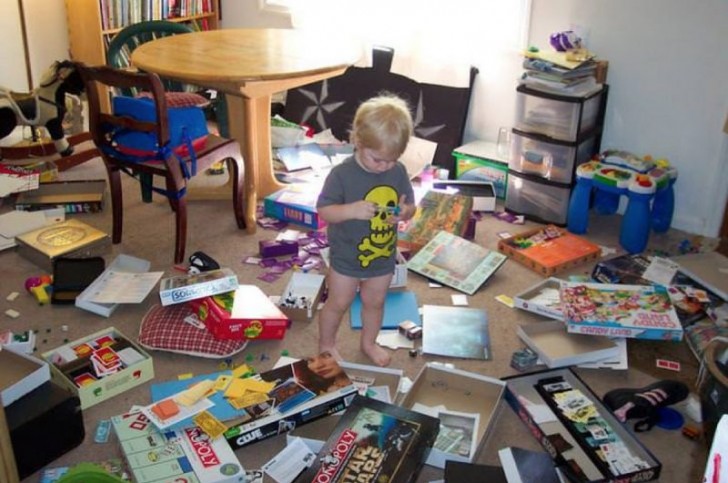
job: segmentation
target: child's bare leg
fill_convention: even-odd
[[[329,351],[338,361],[342,359],[336,348],[336,335],[342,320],[343,315],[349,308],[356,294],[356,290],[359,282],[357,279],[342,275],[330,269],[327,279],[328,287],[328,297],[326,302],[319,315],[319,352]]]
[[[362,302],[362,312],[361,316],[362,320],[361,349],[374,363],[380,366],[386,366],[392,361],[388,351],[376,344],[376,339],[382,325],[385,297],[391,281],[392,274],[386,275],[365,280],[361,282],[360,291]]]

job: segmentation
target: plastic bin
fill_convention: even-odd
[[[558,140],[574,142],[596,128],[600,115],[602,100],[605,90],[584,98],[564,96],[534,90],[520,85],[517,90],[515,127],[521,131],[542,134]]]
[[[524,216],[535,221],[550,223],[562,226],[566,224],[570,194],[570,186],[558,183],[553,183],[536,176],[525,175],[509,169],[508,178],[508,186],[505,204],[507,210]]]
[[[595,137],[589,137],[577,146],[572,143],[558,142],[548,142],[535,136],[514,129],[511,147],[511,154],[508,168],[520,173],[536,175],[548,180],[563,183],[572,183],[576,166],[590,160],[595,153],[596,143]]]
[[[493,183],[497,199],[506,199],[508,168],[507,162],[498,156],[496,144],[484,141],[475,141],[454,149],[453,154],[455,159],[456,179],[467,181],[485,181]]]

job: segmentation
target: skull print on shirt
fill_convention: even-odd
[[[357,248],[359,251],[358,259],[362,268],[368,267],[372,261],[378,258],[387,258],[391,256],[395,248],[396,238],[396,224],[388,223],[387,219],[391,212],[398,204],[397,192],[390,186],[380,185],[370,190],[365,197],[365,200],[377,204],[377,211],[375,216],[370,219],[370,234],[362,239]]]

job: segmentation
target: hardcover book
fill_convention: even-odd
[[[397,483],[415,482],[427,455],[439,432],[439,419],[397,406],[357,395],[344,414],[310,467],[297,479],[298,483],[346,482],[363,481]]]
[[[465,307],[424,305],[422,309],[423,332],[422,349],[423,353],[451,357],[487,360],[491,358],[487,315],[483,309]]]
[[[488,249],[454,234],[444,231],[439,231],[429,242],[410,259],[407,265],[408,269],[433,280],[456,289],[470,295],[474,294],[505,262],[507,257],[500,253]]]
[[[682,340],[683,329],[666,288],[661,286],[651,286],[564,282],[560,292],[562,308],[567,326],[569,332],[602,336],[660,340]]]
[[[236,290],[238,287],[238,281],[237,276],[230,268],[222,268],[197,274],[183,275],[161,279],[159,293],[161,302],[163,306],[190,301],[196,299],[219,294]]]
[[[467,229],[473,206],[472,197],[436,191],[428,191],[420,201],[414,216],[407,222],[401,225],[398,234],[398,247],[403,250],[415,254],[442,230],[462,237]]]

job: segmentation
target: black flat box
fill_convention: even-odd
[[[662,465],[656,458],[602,403],[589,387],[569,367],[501,378],[506,382],[506,400],[527,427],[529,431],[550,455],[569,481],[583,483],[604,483],[617,481],[627,483],[645,482],[659,479]],[[536,406],[547,407],[553,417],[539,424],[524,403],[525,400]]]
[[[52,382],[46,382],[37,388],[5,408],[5,412],[18,471],[20,478],[24,479],[35,472],[82,443],[85,436],[80,400],[71,393]]]
[[[340,419],[336,427],[310,467],[296,479],[296,483],[323,482],[356,482],[360,481],[396,483],[409,483],[415,481],[439,433],[439,420],[435,418],[394,405],[357,395]]]

